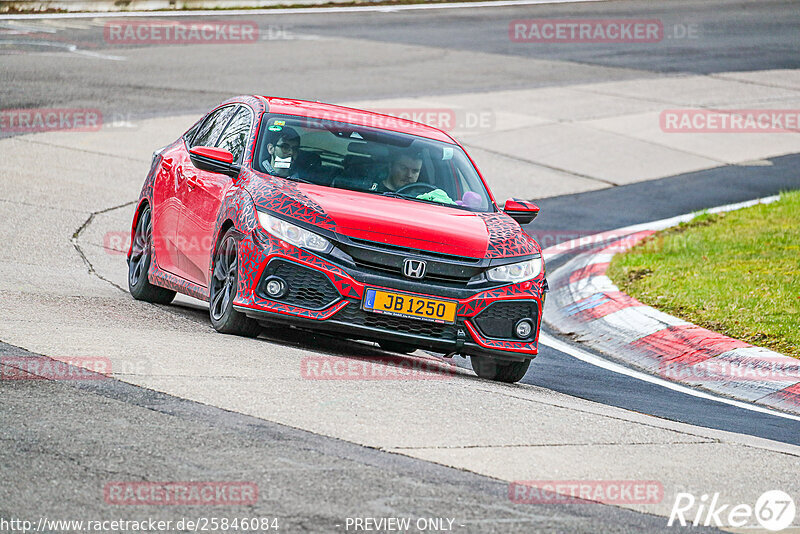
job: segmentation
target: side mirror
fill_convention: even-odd
[[[190,149],[189,153],[192,164],[199,169],[235,177],[240,173],[241,167],[233,163],[233,155],[229,151],[213,147],[197,146]]]
[[[505,212],[520,224],[527,224],[533,221],[539,213],[539,207],[535,204],[531,202],[511,198],[506,201],[503,208]]]

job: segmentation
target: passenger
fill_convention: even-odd
[[[301,141],[300,137],[294,129],[288,127],[284,127],[279,131],[274,133],[271,140],[267,145],[267,150],[269,157],[261,162],[265,171],[270,174],[282,177],[289,177],[295,174],[298,168],[298,163],[299,149]]]

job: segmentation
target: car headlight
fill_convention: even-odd
[[[257,215],[262,228],[270,234],[295,246],[323,253],[330,251],[333,246],[326,238],[280,219],[261,211],[257,211]]]
[[[486,271],[487,278],[492,281],[501,282],[520,282],[534,278],[542,272],[543,266],[543,261],[541,257],[537,257],[529,260],[511,264],[499,266]]]

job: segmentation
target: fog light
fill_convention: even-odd
[[[515,333],[518,338],[523,339],[529,338],[533,330],[533,325],[531,321],[526,319],[518,321],[515,327]]]
[[[279,298],[285,295],[287,291],[287,286],[285,282],[280,278],[276,277],[270,277],[266,282],[265,286],[265,290],[268,295],[273,298]]]

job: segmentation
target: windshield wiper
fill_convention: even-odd
[[[289,176],[287,177],[282,177],[285,179],[298,182],[313,184],[314,183],[310,181],[305,179],[294,176]]]

